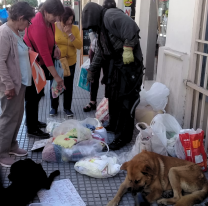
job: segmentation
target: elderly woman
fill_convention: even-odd
[[[11,7],[9,13],[9,17],[8,22],[0,27],[0,47],[4,49],[0,49],[0,97],[2,113],[0,117],[0,163],[2,166],[9,167],[15,162],[9,155],[23,156],[27,155],[27,151],[19,148],[18,143],[16,139],[21,123],[24,111],[24,103],[25,91],[27,86],[31,86],[32,75],[30,66],[28,48],[19,35],[19,31],[24,31],[26,27],[30,26],[31,19],[35,16],[35,11],[28,3],[24,2],[18,2]]]
[[[60,57],[60,51],[55,42],[55,26],[54,24],[64,12],[64,8],[60,0],[46,0],[42,6],[40,10],[32,20],[32,25],[26,30],[25,34],[24,39],[27,45],[39,54],[38,59],[37,59],[39,63],[43,69],[45,73],[46,79],[49,80],[54,78],[58,85],[58,87],[64,87],[64,82],[62,78],[58,74],[54,66],[54,61],[53,63],[54,58],[59,59]],[[45,138],[49,138],[51,136],[47,133],[43,132],[40,128],[46,127],[45,123],[38,121],[38,108],[39,102],[43,94],[44,89],[38,94],[33,80],[32,85],[26,89],[25,102],[26,122],[27,128],[27,132],[28,136],[33,137]]]
[[[73,83],[76,64],[77,58],[77,49],[81,49],[82,45],[82,41],[81,39],[79,30],[77,26],[73,25],[73,24],[75,20],[75,15],[73,10],[69,7],[64,7],[65,11],[61,17],[61,22],[57,22],[55,25],[55,39],[58,47],[60,48],[61,52],[61,58],[66,58],[69,68],[68,68],[70,72],[70,76],[65,76],[64,78],[64,82],[66,89],[63,94],[64,98],[63,99],[63,105],[64,111],[68,117],[73,116],[73,112],[71,111],[71,107],[73,92]],[[52,98],[52,94],[51,96],[51,108],[50,115],[56,115],[59,104],[59,98]]]

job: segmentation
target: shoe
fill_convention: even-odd
[[[68,117],[72,117],[74,114],[71,110],[65,109],[64,110],[64,111]]]
[[[44,138],[45,139],[50,138],[50,134],[44,132],[38,128],[36,131],[28,131],[27,133],[29,137],[35,137]]]
[[[15,160],[10,157],[6,157],[8,158],[1,158],[0,160],[0,164],[4,167],[9,167],[7,168],[11,167],[12,164],[15,163]]]
[[[26,150],[18,148],[19,149],[14,150],[9,152],[10,155],[14,155],[20,157],[26,156],[28,154]]]
[[[38,125],[37,123],[38,128],[46,128],[47,124],[43,122],[38,121]]]
[[[53,109],[53,107],[50,112],[51,117],[52,116],[57,115],[57,109]]]
[[[115,129],[111,128],[111,126],[109,124],[106,126],[103,127],[105,128],[107,132],[111,132],[114,133],[115,131]]]
[[[109,145],[109,149],[114,150],[118,150],[127,144],[127,142],[120,139],[116,139],[110,144]]]
[[[90,102],[87,106],[83,108],[83,111],[86,112],[90,112],[92,110],[96,110],[97,104],[97,102],[94,103],[94,104]]]

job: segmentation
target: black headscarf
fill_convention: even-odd
[[[90,2],[91,3],[87,3],[82,12],[82,29],[84,30],[93,29],[97,27],[100,28],[102,24],[102,22],[101,18],[102,12],[104,8],[96,3]]]

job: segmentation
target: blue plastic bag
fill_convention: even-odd
[[[7,21],[8,15],[7,10],[5,9],[0,9],[0,21],[1,19],[2,23],[5,23]]]
[[[89,68],[90,62],[88,59],[82,66],[81,69],[79,77],[78,86],[83,89],[89,92],[90,92],[90,82],[87,86],[87,76],[88,72],[87,69]]]
[[[53,98],[57,98],[60,94],[64,92],[65,87],[59,88],[57,87],[57,83],[53,78],[52,87],[51,85],[52,92],[52,96]],[[60,61],[59,60],[55,60],[55,64],[54,65],[57,72],[59,76],[63,79],[64,79],[64,72]]]

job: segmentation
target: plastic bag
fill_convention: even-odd
[[[178,158],[185,160],[186,159],[185,152],[185,151],[180,140],[179,134],[178,136],[177,134],[175,145],[175,153]]]
[[[85,127],[87,126],[85,125],[91,125],[95,127],[96,128],[97,127],[101,127],[101,123],[97,120],[99,119],[93,118],[87,118],[84,120],[79,122]]]
[[[81,66],[80,75],[79,73],[78,87],[79,87],[89,92],[90,92],[90,85],[92,84],[87,83],[87,76],[88,72],[87,69],[86,69],[82,67]]]
[[[92,139],[92,134],[91,130],[90,130],[83,126],[80,122],[76,120],[71,119],[66,121],[65,121],[59,126],[55,128],[53,133],[53,137],[56,137],[60,135],[64,135],[69,132],[73,129],[76,129],[77,135],[77,141],[80,142],[80,141]]]
[[[160,111],[160,110],[164,111],[166,106],[168,102],[168,97],[170,92],[169,90],[165,85],[158,82],[157,82],[153,84],[149,91],[146,92],[145,97],[146,100],[149,106],[150,105],[152,107],[154,111]]]
[[[51,136],[53,136],[53,132],[55,128],[61,125],[61,123],[65,121],[67,119],[61,118],[55,118],[57,119],[51,118],[47,118],[47,125],[46,130],[49,134],[50,133]]]
[[[200,129],[195,130],[191,129],[192,130],[181,130],[180,135],[180,139],[183,147],[185,151],[186,160],[189,161],[193,162],[199,165],[204,172],[207,171],[207,156],[204,147],[203,143],[204,137],[204,131]]]
[[[99,135],[103,138],[104,138],[105,143],[108,143],[108,138],[106,129],[103,127],[97,127],[94,132],[94,133]]]
[[[62,92],[63,94],[63,92],[65,88],[64,86],[58,88],[57,85],[57,83],[54,78],[52,84],[51,88],[52,92],[52,96],[53,98],[57,98]],[[54,65],[57,72],[59,76],[63,79],[64,79],[64,72],[60,61],[59,60],[55,60],[55,64]]]
[[[121,153],[119,156],[119,163],[122,164],[127,161],[131,160],[134,156],[138,154],[144,150],[151,151],[162,155],[167,156],[167,151],[165,147],[157,136],[153,134],[151,127],[149,126],[145,123],[138,123],[136,126],[136,128],[140,131],[136,139],[136,141],[134,145],[131,150],[132,151]],[[145,129],[142,129],[143,128]]]
[[[0,9],[0,20],[3,22],[1,23],[5,23],[6,22],[8,17],[8,13],[6,9],[4,8],[5,9]]]
[[[107,178],[115,176],[120,170],[121,165],[119,164],[118,163],[118,158],[116,154],[112,152],[109,153],[105,155],[98,155],[90,157],[87,157],[82,159],[75,164],[74,169],[78,172],[85,175],[96,178]]]
[[[103,98],[99,105],[98,104],[97,110],[95,115],[98,120],[102,122],[110,120],[109,119],[108,104],[108,100],[107,98]]]
[[[55,138],[51,138],[48,142],[44,149],[42,153],[42,158],[44,161],[51,162],[74,162],[78,161],[84,157],[93,156],[99,153],[101,153],[103,148],[104,144],[103,142],[95,139],[87,140],[77,143],[77,144],[70,148],[64,148],[58,145],[53,144],[53,139]]]
[[[150,125],[155,135],[160,139],[162,143],[166,148],[168,152],[168,154],[174,157],[176,157],[175,149],[176,135],[179,135],[181,129],[182,129],[181,127],[175,118],[169,114],[157,114],[153,119]]]
[[[83,63],[84,64],[80,67],[87,70],[88,68],[89,70],[90,62],[90,58],[89,58]]]

